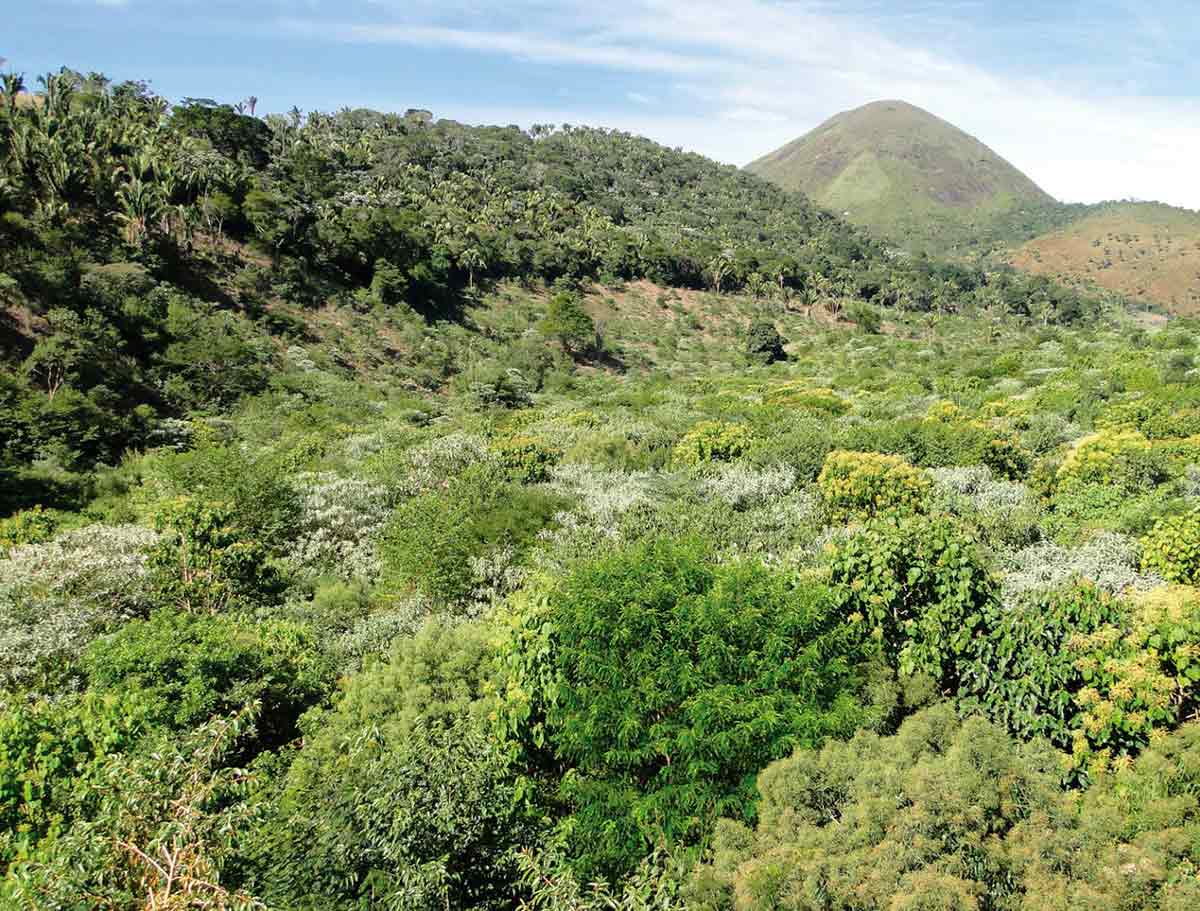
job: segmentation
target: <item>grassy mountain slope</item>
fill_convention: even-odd
[[[1200,213],[1156,203],[1134,203],[1118,202],[1092,207],[1085,216],[1059,229],[1028,241],[1010,255],[1010,263],[1024,270],[1107,289],[1132,298],[1161,305],[1179,313],[1200,313]]]
[[[785,188],[799,190],[850,220],[910,249],[954,254],[988,248],[1014,238],[1024,239],[1062,218],[1059,205],[1028,177],[970,135],[926,111],[902,101],[880,101],[834,116],[806,135],[751,163],[746,169]]]

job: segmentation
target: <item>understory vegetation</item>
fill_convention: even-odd
[[[36,909],[740,909],[1179,909],[1200,900],[1200,324],[1141,324],[1128,310],[1017,274],[888,255],[880,245],[804,200],[747,175],[619,133],[580,128],[483,128],[361,111],[261,119],[204,101],[170,107],[144,88],[61,72],[30,94],[9,76],[0,106],[0,905]]]

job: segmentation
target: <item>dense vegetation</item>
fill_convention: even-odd
[[[1146,330],[1127,311],[1040,280],[888,255],[876,243],[801,197],[703,159],[603,130],[482,128],[367,112],[260,118],[201,100],[170,107],[143,87],[62,72],[30,95],[8,78],[0,118],[0,290],[5,294],[0,434],[0,905],[31,909],[836,908],[1181,908],[1195,905],[1200,852],[1200,394],[1194,361],[1200,328],[1183,320]]]

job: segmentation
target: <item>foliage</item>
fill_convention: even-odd
[[[833,451],[827,457],[816,482],[826,506],[835,520],[844,522],[858,518],[869,518],[888,513],[904,514],[924,512],[930,483],[926,475],[898,457],[872,453]]]
[[[217,911],[259,911],[265,907],[250,894],[222,882],[240,830],[247,824],[247,806],[243,800],[250,784],[247,772],[227,765],[227,760],[254,721],[252,706],[228,718],[215,719],[180,739],[175,735],[161,739],[143,753],[112,756],[97,770],[95,792],[103,795],[95,811],[77,821],[71,829],[29,860],[18,865],[0,886],[0,894],[21,908],[80,908],[81,897],[90,906],[122,911],[208,907]]]
[[[517,798],[517,778],[508,749],[485,732],[492,649],[485,631],[469,625],[455,627],[435,621],[395,647],[390,660],[351,679],[336,707],[305,719],[305,745],[270,802],[248,848],[262,896],[273,904],[318,909],[351,908],[366,900],[387,907],[510,907],[517,875],[510,852],[533,831]]]
[[[57,701],[39,700],[11,706],[0,712],[0,872],[35,853],[41,840],[57,837],[91,814],[102,799],[103,768],[108,756],[131,750],[149,729],[150,719],[146,704],[135,693],[70,697]]]
[[[810,746],[850,731],[869,714],[855,696],[859,684],[857,631],[838,619],[828,592],[818,585],[800,584],[751,564],[710,568],[695,549],[654,540],[575,569],[517,616],[516,648],[525,654],[513,686],[523,730],[533,721],[564,770],[557,791],[569,811],[558,828],[581,876],[627,872],[654,843],[693,843],[703,838],[717,815],[754,816],[754,773],[766,756],[783,756],[798,745]],[[525,638],[539,644],[531,654]]]
[[[513,481],[525,484],[540,483],[548,480],[551,468],[561,459],[561,452],[544,445],[535,438],[522,435],[515,435],[497,441],[491,446],[498,460]]]
[[[30,544],[41,544],[51,540],[58,526],[59,519],[52,513],[45,510],[39,504],[30,509],[21,511],[8,518],[0,520],[0,557],[6,556],[14,547]]]
[[[958,664],[984,628],[985,613],[996,599],[996,586],[978,554],[972,537],[960,526],[947,518],[915,516],[900,518],[890,516],[870,522],[836,547],[831,557],[831,578],[837,610],[852,622],[865,625],[903,675],[924,674],[933,678],[949,693],[958,687]]]
[[[1191,585],[1200,584],[1200,509],[1194,509],[1182,515],[1163,518],[1156,523],[1151,531],[1142,541],[1142,566],[1145,571],[1157,573],[1169,581]]]
[[[747,355],[753,362],[766,365],[786,360],[786,354],[784,350],[784,341],[773,323],[765,321],[758,321],[751,324],[747,331],[746,350]]]
[[[78,657],[92,638],[130,619],[146,615],[154,604],[154,591],[147,574],[147,550],[157,541],[154,532],[134,526],[114,527],[95,525],[64,533],[52,542],[15,547],[0,563],[0,685],[7,687],[22,685],[53,690],[62,684],[63,665]]]
[[[499,468],[485,463],[469,469],[442,489],[419,494],[398,506],[380,540],[381,586],[392,595],[414,591],[449,604],[461,602],[470,595],[476,580],[471,561],[509,546],[519,553],[527,548],[539,532],[548,525],[562,503],[554,495],[508,482]]]
[[[1069,489],[1091,484],[1113,486],[1128,492],[1136,492],[1161,480],[1166,472],[1155,462],[1149,441],[1137,431],[1106,431],[1102,430],[1081,439],[1072,446],[1058,470],[1057,479],[1061,488]]]
[[[673,449],[673,460],[683,465],[696,466],[711,462],[724,462],[736,460],[750,451],[752,443],[752,433],[745,425],[716,421],[704,421],[697,424],[680,439]]]
[[[596,334],[595,323],[582,307],[579,298],[570,292],[564,291],[554,295],[548,303],[546,315],[538,327],[544,335],[558,341],[566,354],[586,354],[595,346]]]
[[[331,677],[314,645],[310,630],[284,620],[253,624],[243,619],[158,611],[145,621],[135,621],[92,643],[82,661],[92,691],[102,693],[139,693],[145,716],[155,724],[182,732],[197,727],[215,716],[227,716],[251,701],[260,705],[255,746],[273,748],[293,738],[298,715],[323,697]]]
[[[757,829],[731,820],[718,827],[713,860],[699,869],[690,888],[689,907],[705,909],[929,908],[994,909],[1105,907],[1109,908],[1186,907],[1197,898],[1194,870],[1200,811],[1195,794],[1200,728],[1192,724],[1160,742],[1127,767],[1097,779],[1084,795],[1064,794],[1058,787],[1058,758],[1041,744],[1023,745],[1008,738],[1001,729],[975,718],[959,722],[951,706],[942,705],[912,717],[890,738],[862,731],[849,743],[830,743],[818,753],[802,751],[765,769],[758,782],[763,796]]]
[[[156,517],[156,527],[161,536],[149,554],[150,581],[159,602],[189,612],[211,614],[238,607],[275,603],[282,593],[283,581],[269,561],[266,549],[256,542],[244,539],[239,528],[233,524],[235,510],[223,503],[209,504],[187,497],[164,504]]]

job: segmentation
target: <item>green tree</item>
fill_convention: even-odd
[[[552,297],[548,305],[546,315],[540,323],[539,328],[542,334],[559,342],[565,353],[572,355],[585,354],[591,350],[595,343],[596,330],[595,323],[582,307],[578,295],[568,292],[559,292]]]
[[[567,808],[559,832],[582,877],[627,873],[656,844],[694,844],[704,839],[717,816],[754,817],[754,777],[765,761],[852,731],[871,714],[855,695],[860,682],[858,629],[841,621],[827,590],[751,564],[711,568],[696,548],[655,540],[582,566],[533,595],[517,609],[510,665],[516,669],[509,715],[530,746],[545,742],[558,772],[557,795]]]

